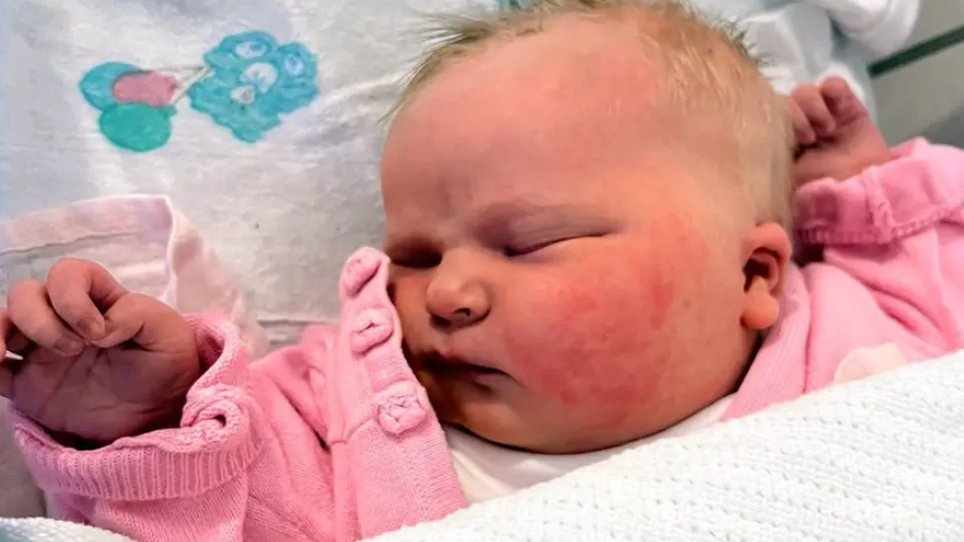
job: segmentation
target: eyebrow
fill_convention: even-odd
[[[544,217],[552,218],[563,217],[574,222],[602,227],[613,222],[602,212],[589,206],[560,203],[540,203],[521,201],[513,202],[499,202],[488,205],[478,212],[472,225],[478,230],[483,230],[491,228],[508,227],[511,221],[520,217],[533,217],[538,220]]]

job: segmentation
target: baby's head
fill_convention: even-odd
[[[634,0],[535,0],[525,8],[454,22],[417,71],[399,107],[387,141],[382,166],[382,186],[387,223],[386,251],[393,260],[392,293],[403,326],[407,355],[441,418],[497,443],[547,453],[580,452],[608,447],[651,435],[678,422],[735,390],[764,331],[775,323],[790,244],[782,224],[788,222],[791,156],[783,107],[744,50],[723,31],[709,27],[677,3]]]

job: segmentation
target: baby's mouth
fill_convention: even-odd
[[[489,376],[503,376],[507,374],[502,371],[490,366],[474,363],[458,357],[450,356],[445,356],[437,352],[432,352],[418,357],[417,367],[440,377],[478,378]]]

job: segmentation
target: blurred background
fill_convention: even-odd
[[[902,51],[878,63],[875,68],[882,71],[875,80],[878,116],[881,127],[890,142],[897,143],[921,134],[936,142],[964,146],[964,0],[922,0],[920,17],[912,39]]]

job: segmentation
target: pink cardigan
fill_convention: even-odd
[[[226,540],[351,541],[447,515],[464,504],[439,423],[402,355],[398,320],[386,294],[387,260],[373,249],[362,249],[348,261],[341,281],[342,325],[308,329],[300,346],[280,350],[252,367],[247,366],[237,331],[220,320],[194,320],[201,352],[210,367],[190,391],[180,427],[122,439],[100,450],[81,452],[60,447],[35,424],[15,412],[15,434],[40,485],[50,494],[60,517],[105,528],[142,541]],[[964,152],[916,140],[898,149],[904,157],[843,183],[828,180],[811,183],[799,192],[801,240],[826,246],[824,262],[789,270],[783,312],[733,400],[726,418],[739,417],[830,384],[840,360],[856,348],[893,342],[910,361],[931,357],[964,347]]]
[[[823,262],[789,270],[781,316],[754,361],[724,419],[747,415],[774,403],[784,402],[829,385],[841,361],[856,349],[893,343],[908,361],[921,361],[964,348],[964,152],[957,148],[934,145],[918,138],[895,149],[900,158],[867,170],[843,183],[828,178],[805,185],[797,194],[797,235],[800,242],[824,247]]]

